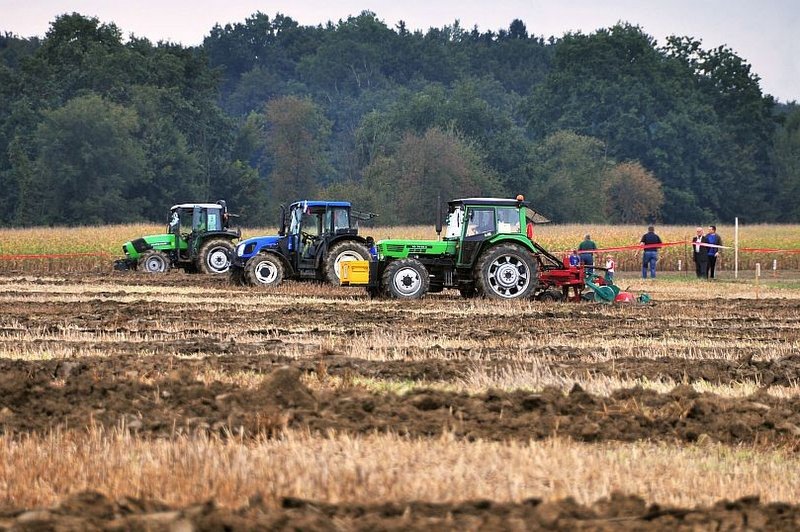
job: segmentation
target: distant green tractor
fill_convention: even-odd
[[[165,234],[145,236],[125,243],[122,248],[127,258],[115,261],[114,268],[118,270],[138,270],[153,273],[163,273],[172,268],[182,268],[188,273],[222,274],[228,271],[235,246],[235,242],[241,235],[240,229],[230,230],[228,227],[231,216],[223,199],[215,203],[191,203],[175,205],[171,208],[169,223]]]
[[[533,241],[533,225],[549,221],[536,213],[521,196],[516,199],[486,198],[471,198],[450,201],[446,233],[443,240],[412,240],[398,239],[377,241],[377,261],[354,261],[343,264],[341,280],[343,285],[365,286],[371,295],[413,300],[422,297],[429,292],[440,292],[446,288],[457,289],[463,297],[482,296],[497,299],[532,298],[546,286],[539,281],[538,270],[560,270],[565,267],[560,260]],[[437,232],[441,232],[441,217],[437,215]]]

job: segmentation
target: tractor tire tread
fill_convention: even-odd
[[[474,271],[475,281],[475,285],[479,294],[484,297],[501,300],[530,298],[538,287],[537,264],[531,252],[520,245],[512,243],[501,243],[488,249],[483,252],[477,262],[477,266]],[[495,292],[489,285],[489,280],[487,277],[486,272],[490,264],[499,256],[504,254],[514,254],[523,259],[529,270],[530,280],[527,287],[522,291],[512,297],[503,297]]]
[[[360,255],[363,260],[370,261],[370,252],[366,245],[353,240],[346,240],[335,244],[328,250],[323,267],[325,280],[330,284],[335,286],[339,286],[340,280],[335,268],[336,264],[336,257],[344,252],[349,251]]]
[[[228,271],[230,264],[230,256],[234,254],[235,247],[230,240],[221,238],[212,238],[202,243],[200,247],[196,261],[197,267],[202,273],[215,275],[225,273]],[[223,247],[227,249],[228,255],[228,265],[224,270],[218,271],[211,268],[208,264],[208,256],[213,249],[219,247]]]
[[[409,258],[391,261],[386,267],[382,275],[381,284],[383,290],[383,294],[387,297],[397,299],[420,299],[429,291],[430,279],[426,268],[418,259]],[[419,290],[411,295],[407,295],[397,292],[394,288],[393,278],[403,267],[410,267],[415,269],[420,274],[421,282],[421,286]]]

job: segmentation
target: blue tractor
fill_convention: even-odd
[[[286,279],[305,279],[325,281],[338,286],[341,261],[370,260],[374,252],[374,242],[371,237],[365,238],[358,235],[358,221],[371,219],[377,215],[370,213],[360,213],[352,210],[350,202],[334,201],[306,201],[292,203],[288,211],[281,205],[280,226],[278,235],[254,237],[239,242],[231,262],[231,279],[234,283],[267,286],[276,286]]]

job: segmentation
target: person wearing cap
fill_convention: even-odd
[[[663,243],[660,238],[654,231],[654,226],[648,226],[648,232],[644,234],[640,240],[641,245],[646,246],[643,253],[642,264],[642,278],[647,280],[647,273],[649,268],[651,278],[656,279],[656,265],[658,258],[658,247],[655,246]]]
[[[588,275],[592,274],[594,270],[593,265],[594,263],[592,251],[597,249],[595,242],[591,240],[590,234],[586,234],[584,240],[579,245],[578,249],[580,252],[580,258],[585,267],[585,273]]]

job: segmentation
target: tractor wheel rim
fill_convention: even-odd
[[[255,266],[254,273],[255,277],[258,282],[262,284],[268,284],[273,283],[277,276],[277,269],[274,264],[267,262],[262,262]]]
[[[393,285],[398,292],[404,295],[411,295],[416,293],[420,288],[423,283],[418,271],[413,268],[405,267],[397,271],[393,277]]]
[[[512,298],[525,291],[530,283],[530,270],[527,264],[517,256],[513,255],[502,255],[493,261],[489,268],[489,283],[492,290],[501,297]]]
[[[146,267],[147,271],[152,272],[160,272],[164,270],[164,262],[158,257],[150,257],[146,262]]]
[[[334,271],[337,277],[337,278],[341,278],[341,269],[340,262],[348,261],[365,260],[359,253],[352,251],[344,251],[338,255],[335,259],[334,264]]]
[[[222,247],[215,247],[208,253],[207,263],[210,269],[218,273],[221,273],[228,270],[230,264],[230,260],[226,249]]]

